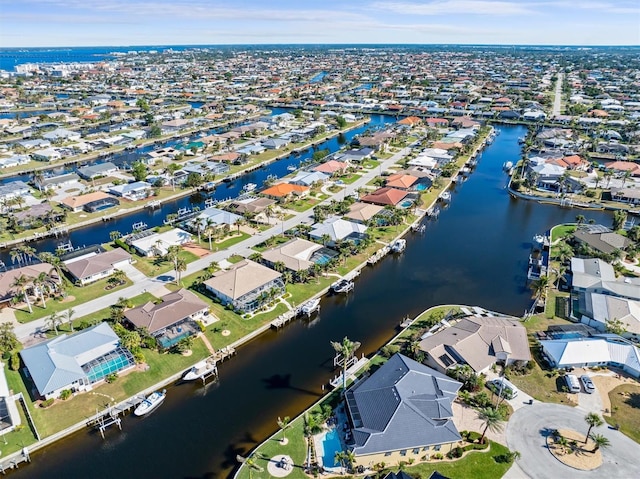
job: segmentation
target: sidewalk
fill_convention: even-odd
[[[203,257],[188,264],[187,269],[182,276],[184,277],[201,271],[214,262],[219,263],[233,255],[247,257],[254,251],[250,249],[268,239],[301,223],[313,224],[313,210],[309,209],[281,223],[277,224],[269,229],[234,245],[229,248]],[[74,307],[75,313],[74,320],[113,305],[122,297],[128,298],[136,296],[148,291],[153,291],[166,284],[174,281],[175,272],[170,271],[157,277],[143,279],[134,274],[136,279],[133,285],[124,289],[106,295]],[[410,148],[406,147],[388,159],[384,161],[377,167],[363,173],[361,177],[354,182],[328,198],[321,203],[327,205],[334,199],[341,199],[348,195],[355,193],[358,189],[401,159],[409,152]],[[18,338],[22,341],[39,337],[39,332],[45,330],[47,316],[24,324],[16,324],[15,332]]]

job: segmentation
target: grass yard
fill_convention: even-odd
[[[290,201],[286,203],[286,208],[290,209],[297,212],[302,212],[308,210],[316,205],[322,201],[314,197],[306,197],[308,198],[293,200],[295,201]]]
[[[551,230],[551,241],[553,242],[562,238],[574,232],[576,228],[575,224],[562,224],[554,226]]]
[[[520,375],[513,374],[509,375],[509,380],[519,388],[537,400],[544,402],[551,403],[562,404],[570,406],[577,406],[576,402],[566,393],[562,392],[562,388],[564,381],[560,375],[554,374],[548,370],[543,370],[540,366],[534,350],[533,354],[535,358],[534,367],[528,374]]]
[[[54,312],[62,312],[75,306],[86,302],[106,294],[112,293],[132,285],[130,280],[126,279],[125,283],[111,290],[106,290],[108,278],[106,278],[86,286],[78,286],[72,285],[66,288],[67,296],[66,301],[62,301],[51,298],[46,301],[46,308],[43,308],[40,300],[36,304],[32,304],[33,313],[29,313],[27,306],[23,304],[20,309],[15,310],[16,319],[21,323],[26,323],[50,315]]]
[[[168,272],[173,270],[173,262],[165,260],[161,257],[141,257],[135,254],[134,256],[136,260],[134,267],[136,268],[148,277],[154,277]],[[179,252],[179,257],[185,260],[187,264],[200,258],[194,254],[185,250]]]
[[[618,424],[623,433],[638,443],[640,443],[640,386],[632,384],[623,384],[613,389],[609,394],[612,410],[611,416],[604,415],[606,422],[614,426]]]
[[[319,280],[313,279],[306,283],[291,283],[287,285],[287,290],[290,294],[290,297],[286,300],[293,306],[298,306],[328,286],[336,280],[336,278],[331,276],[327,277],[320,277]]]

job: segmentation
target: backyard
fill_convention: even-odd
[[[610,391],[609,395],[612,411],[610,416],[606,415],[604,417],[607,422],[612,426],[619,425],[621,431],[626,435],[638,443],[640,443],[640,386],[633,384],[623,384]]]

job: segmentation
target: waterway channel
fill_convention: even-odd
[[[334,137],[320,144],[314,148],[310,148],[299,154],[293,154],[240,177],[231,183],[221,182],[212,193],[199,193],[164,202],[161,208],[140,210],[136,212],[114,218],[106,222],[101,222],[73,230],[66,235],[57,238],[51,237],[28,243],[40,252],[45,251],[54,252],[60,243],[71,242],[74,247],[86,246],[110,241],[109,232],[114,231],[119,231],[123,234],[131,233],[134,224],[141,222],[146,223],[148,227],[161,226],[167,215],[176,212],[182,208],[192,209],[196,206],[205,209],[205,200],[212,198],[218,201],[236,197],[241,194],[243,186],[250,182],[261,186],[269,176],[275,176],[279,178],[291,173],[287,168],[291,166],[298,167],[302,161],[309,160],[317,149],[328,149],[331,153],[339,150],[345,142],[351,141],[355,135],[360,134],[368,129],[377,128],[387,123],[393,123],[397,120],[392,116],[378,115],[372,115],[369,123],[344,133],[341,137]],[[0,251],[0,258],[5,264],[10,265],[11,261],[8,250]],[[128,155],[133,162],[140,153],[132,152],[121,152],[117,157]],[[289,110],[273,109],[272,114],[282,113]],[[167,144],[172,147],[178,142],[174,140]],[[147,147],[144,151],[151,151],[152,147]],[[106,210],[106,216],[110,215],[110,210]],[[115,161],[109,157],[108,161]]]
[[[310,321],[297,321],[277,332],[269,332],[240,348],[236,357],[220,366],[220,383],[203,388],[193,384],[180,384],[169,387],[165,404],[145,419],[126,417],[122,431],[108,430],[104,441],[99,434],[83,431],[32,455],[33,462],[12,473],[15,478],[85,477],[98,478],[229,478],[236,464],[236,453],[244,454],[275,431],[277,416],[295,416],[322,395],[321,386],[337,373],[331,368],[333,352],[329,342],[345,337],[362,342],[361,353],[371,354],[393,336],[400,321],[407,315],[414,316],[430,306],[445,303],[476,305],[520,316],[531,302],[526,283],[527,258],[533,234],[545,231],[555,224],[574,220],[577,213],[608,225],[612,219],[609,213],[568,209],[511,199],[505,189],[507,178],[501,167],[505,161],[518,159],[521,151],[517,140],[526,133],[523,126],[496,127],[501,133],[482,155],[476,170],[466,182],[455,187],[450,206],[441,213],[439,219],[429,223],[425,234],[410,234],[404,255],[386,258],[374,267],[365,269],[357,280],[355,290],[347,296],[330,296],[323,299],[320,316]]]

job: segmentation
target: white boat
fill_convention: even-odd
[[[245,192],[249,192],[253,191],[257,188],[257,184],[253,183],[248,183],[241,189]]]
[[[309,316],[314,312],[320,309],[320,298],[315,298],[303,304],[300,309],[301,313],[307,316]]]
[[[288,171],[296,171],[297,169],[298,168],[294,165],[289,165],[287,168]]]
[[[443,191],[440,196],[441,199],[446,202],[450,200],[451,199],[451,195],[450,192],[446,191]]]
[[[200,379],[209,375],[216,370],[216,361],[210,358],[206,360],[201,361],[195,364],[182,378],[186,381],[191,381],[195,380]]]
[[[151,394],[145,399],[140,403],[134,411],[134,415],[138,416],[142,416],[150,412],[159,406],[164,400],[166,396],[166,389],[161,391],[156,391]]]
[[[391,246],[391,252],[394,253],[401,253],[405,250],[406,246],[406,240],[401,238],[401,239],[396,240]]]
[[[335,293],[346,293],[354,289],[354,282],[346,279],[341,279],[331,285],[331,290]]]
[[[503,164],[503,169],[507,171],[508,171],[513,167],[513,163],[510,161],[508,161]]]

